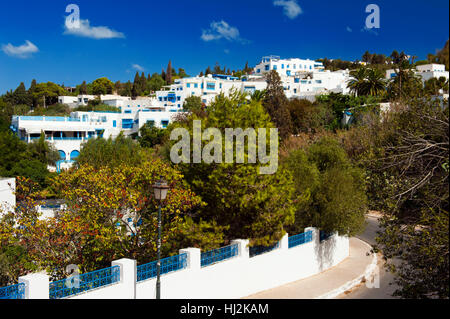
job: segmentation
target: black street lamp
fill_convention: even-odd
[[[168,191],[170,187],[168,186],[166,181],[163,180],[161,176],[159,181],[154,184],[153,187],[155,199],[159,200],[158,217],[158,230],[157,253],[157,271],[156,294],[156,299],[160,299],[160,276],[161,262],[160,258],[161,244],[161,211],[162,201],[166,198]]]

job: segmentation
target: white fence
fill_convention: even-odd
[[[276,249],[253,257],[249,253],[248,240],[236,240],[231,244],[237,244],[239,248],[237,256],[203,267],[201,265],[201,250],[196,248],[189,248],[180,250],[180,254],[187,254],[187,265],[182,269],[165,274],[161,276],[161,299],[219,299],[242,298],[252,294],[305,278],[321,272],[339,263],[349,255],[349,242],[348,237],[334,235],[320,242],[318,229],[308,227],[305,232],[311,231],[312,240],[294,247],[289,248],[288,234],[284,236]],[[137,269],[135,260],[127,259],[112,261],[112,266],[120,266],[120,280],[112,284],[67,297],[69,299],[154,299],[156,295],[156,277],[145,280],[137,281]],[[39,274],[33,274],[18,278],[20,282],[26,283],[25,299],[49,298],[49,285],[48,276]]]

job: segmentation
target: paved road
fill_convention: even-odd
[[[245,298],[248,299],[314,299],[325,295],[341,287],[348,282],[357,278],[364,273],[368,265],[370,265],[373,259],[372,255],[366,255],[366,252],[370,250],[366,242],[356,238],[350,238],[349,245],[350,247],[349,256],[335,266],[328,269],[318,274],[268,290],[257,293]]]
[[[389,283],[393,282],[393,275],[385,270],[383,266],[384,263],[381,256],[379,254],[378,259],[378,265],[380,281],[380,288],[367,288],[365,284],[361,284],[347,292],[337,297],[337,299],[392,299],[397,298],[392,296],[392,294],[395,289],[395,285],[389,285]],[[378,221],[376,217],[368,216],[366,220],[368,224],[367,225],[364,233],[358,236],[357,237],[365,241],[370,244],[375,244],[375,238],[377,235],[377,231],[380,230]]]

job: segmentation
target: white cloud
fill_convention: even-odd
[[[297,0],[275,0],[273,3],[274,6],[279,6],[283,7],[283,11],[286,16],[291,19],[295,19],[298,15],[302,14],[302,10],[301,8],[296,1]]]
[[[221,39],[223,38],[229,41],[235,41],[244,43],[248,41],[240,37],[240,33],[238,29],[229,25],[228,23],[222,20],[223,21],[217,22],[213,21],[210,25],[210,29],[206,30],[202,30],[201,40],[209,42],[209,41]]]
[[[346,29],[348,32],[352,32],[352,29],[351,28],[347,26]]]
[[[18,46],[13,46],[10,42],[6,45],[2,45],[2,51],[6,54],[13,57],[22,58],[26,58],[31,57],[32,54],[37,52],[39,51],[38,47],[31,42],[27,40],[26,40],[25,44]]]
[[[105,26],[91,26],[89,20],[80,20],[80,24],[79,27],[70,26],[66,21],[64,34],[90,38],[95,39],[102,39],[121,38],[125,38],[125,35],[123,33],[115,31]]]
[[[137,64],[132,64],[132,68],[138,71],[143,72],[145,69],[141,66]]]

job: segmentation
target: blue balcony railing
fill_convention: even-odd
[[[120,281],[120,266],[115,266],[107,268],[75,276],[74,277],[52,282],[50,284],[50,299],[58,299],[78,294],[87,291],[116,283]]]
[[[82,140],[82,137],[53,137],[53,140],[59,141],[62,140]],[[51,139],[50,137],[49,139]]]
[[[307,231],[307,232],[291,236],[288,239],[288,247],[291,248],[295,247],[299,245],[307,243],[312,241],[312,231]]]
[[[216,249],[207,252],[203,252],[201,255],[201,267],[204,267],[236,256],[240,253],[239,252],[238,244],[233,244],[235,245],[231,245]]]
[[[268,246],[254,246],[249,248],[249,253],[250,257],[252,257],[266,253],[276,249],[279,248],[279,242],[276,242],[278,243]]]
[[[64,122],[66,121],[66,117],[50,117],[46,116],[44,119],[46,120],[44,121],[49,121]]]
[[[13,285],[4,287],[0,287],[0,299],[24,299],[25,297],[25,284],[23,283]]]
[[[20,121],[21,120],[28,121],[43,121],[44,119],[44,117],[42,116],[19,116]]]
[[[162,259],[161,260],[161,264],[160,273],[161,275],[176,271],[183,269],[187,267],[187,253],[178,255]],[[137,266],[137,282],[142,281],[148,279],[153,278],[157,276],[157,260],[149,263]]]

